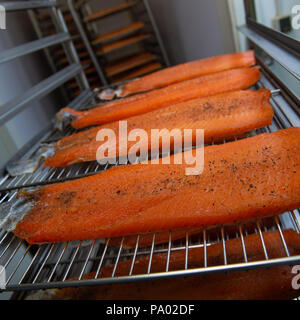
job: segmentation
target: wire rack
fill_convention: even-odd
[[[298,209],[272,218],[255,220],[251,222],[251,226],[245,222],[234,226],[234,230],[226,225],[205,229],[197,234],[186,233],[184,238],[180,240],[173,240],[171,230],[169,234],[169,241],[163,244],[156,244],[156,233],[152,234],[152,244],[146,248],[138,246],[142,235],[136,235],[136,242],[132,249],[126,249],[123,244],[127,237],[121,238],[118,245],[111,239],[100,239],[36,245],[29,245],[23,240],[16,237],[13,233],[4,231],[0,232],[0,264],[6,268],[6,291],[23,291],[22,295],[31,290],[77,286],[95,285],[171,277],[249,269],[260,267],[299,263],[300,255],[291,256],[282,231],[291,228],[300,234],[300,215]],[[95,162],[89,162],[61,168],[45,168],[41,165],[33,174],[25,174],[17,177],[3,176],[0,182],[0,203],[14,199],[19,189],[26,186],[41,185],[81,177],[109,169],[108,165],[102,166]],[[300,120],[295,110],[280,92],[271,96],[271,104],[274,109],[273,123],[269,126],[253,131],[251,135],[274,131],[292,126],[300,126]],[[244,238],[249,232],[259,234],[265,259],[249,262],[247,258],[247,250],[244,244]],[[263,233],[268,230],[277,230],[281,237],[285,255],[269,259]],[[239,238],[242,244],[244,261],[237,264],[230,264],[226,254],[226,246],[228,239]],[[223,244],[224,263],[217,266],[209,266],[206,251],[208,246],[219,242]],[[204,248],[204,265],[200,268],[190,268],[188,258],[189,250],[193,248]],[[181,250],[185,252],[185,265],[184,269],[169,271],[169,263],[173,252]],[[151,272],[152,256],[158,253],[167,253],[165,271],[157,273]],[[39,142],[24,155],[25,159],[34,156],[41,144],[47,141],[54,141],[60,137],[57,130],[53,130],[41,138]],[[150,258],[147,273],[134,275],[134,267],[136,259],[146,256]],[[119,262],[131,259],[131,267],[127,276],[115,276]],[[278,89],[262,73],[262,77],[257,86],[274,90]],[[110,264],[114,265],[113,271],[110,277],[98,278],[101,268]],[[91,103],[95,96],[91,96],[82,101],[77,100],[77,107]],[[95,272],[95,278],[87,279],[82,276],[91,272]],[[74,133],[73,129],[67,127],[62,134],[67,135]]]

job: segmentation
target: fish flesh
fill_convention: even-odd
[[[122,85],[118,89],[118,96],[123,97],[138,93],[147,91],[163,87],[186,80],[231,69],[251,66],[255,64],[255,58],[254,51],[250,50],[242,53],[234,53],[211,57],[197,60],[181,64],[166,68]]]
[[[81,300],[151,300],[155,299],[160,300],[216,300],[238,300],[243,299],[248,300],[259,299],[291,299],[298,296],[299,292],[292,287],[291,283],[294,276],[292,272],[292,265],[285,265],[277,267],[253,269],[226,273],[200,274],[187,277],[179,277],[156,280],[101,285],[94,287],[83,287],[48,290],[31,295],[28,299]],[[278,231],[266,231],[262,234],[269,259],[275,258],[286,257],[285,251],[282,240]],[[266,260],[259,234],[254,233],[243,237],[249,263],[250,261]],[[244,263],[243,247],[240,239],[236,238],[225,241],[227,264]],[[222,242],[207,246],[207,267],[224,265],[224,252]],[[300,235],[293,230],[282,230],[290,255],[294,256],[300,254]],[[203,268],[205,259],[203,248],[190,248],[188,254],[188,269]],[[185,264],[185,250],[171,251],[169,266],[169,271],[184,270]],[[166,271],[167,253],[153,254],[151,266],[151,273],[162,272]],[[149,257],[135,259],[133,270],[133,275],[146,274],[148,269]],[[128,276],[133,260],[120,261],[115,272],[115,276]],[[101,268],[98,278],[110,278],[114,269],[114,265],[109,265]],[[83,276],[82,280],[95,279],[96,273],[90,273]]]
[[[210,226],[212,227],[198,228],[178,229],[170,231],[155,232],[155,238],[153,233],[148,233],[136,235],[132,235],[120,237],[110,238],[109,243],[110,246],[120,247],[121,243],[123,248],[132,249],[136,247],[137,243],[139,248],[152,246],[153,241],[154,239],[155,245],[162,244],[168,244],[171,239],[173,244],[178,244],[183,241],[186,242],[187,236],[190,241],[198,241],[205,229],[209,233],[209,237],[210,241],[217,241],[220,236],[220,231],[218,226]],[[250,220],[252,221],[243,222],[243,226],[244,230],[247,230],[247,233],[253,233],[257,229],[257,225],[255,220]],[[226,225],[226,234],[230,237],[235,237],[237,230],[235,223],[231,223]],[[274,227],[274,217],[267,217],[263,219],[263,223],[264,227],[269,228]]]
[[[261,89],[257,91],[249,90],[232,92],[209,97],[195,99],[126,119],[128,132],[137,128],[144,130],[149,138],[154,135],[153,129],[160,130],[155,138],[159,141],[161,149],[162,141],[158,135],[169,134],[163,129],[171,130],[175,129],[180,131],[182,138],[185,129],[192,129],[191,134],[184,137],[184,142],[189,143],[195,143],[196,137],[196,129],[204,129],[204,138],[206,143],[210,143],[218,138],[223,138],[243,134],[252,130],[272,124],[273,110],[269,102],[270,96],[270,91],[265,89]],[[111,129],[115,133],[116,141],[112,141],[112,148],[116,148],[116,157],[127,157],[131,151],[136,141],[127,141],[126,145],[121,141],[128,140],[126,135],[119,134],[119,121],[92,128],[63,138],[56,143],[54,147],[55,152],[51,157],[47,157],[43,165],[57,167],[64,166],[78,162],[96,160],[97,149],[104,143],[96,140],[99,130],[104,129]],[[151,149],[151,138],[147,141],[141,140],[139,153],[143,154]],[[182,144],[182,139],[180,139],[180,144]]]
[[[292,127],[285,129],[219,145],[208,146],[204,148],[204,169],[200,175],[186,175],[185,164],[174,164],[174,156],[170,156],[170,164],[161,164],[141,163],[134,165],[118,166],[88,177],[40,187],[36,189],[20,192],[15,199],[20,202],[7,209],[6,220],[2,217],[2,225],[8,225],[7,220],[12,219],[16,227],[12,228],[14,234],[30,243],[39,243],[114,237],[189,228],[204,227],[254,219],[260,217],[267,217],[300,207],[300,155],[299,151],[300,135],[300,128]],[[19,212],[23,203],[27,209],[22,211],[23,217],[18,221],[15,211]],[[184,157],[193,155],[195,150],[182,152]]]
[[[168,106],[172,104],[203,97],[249,88],[259,80],[260,74],[258,67],[251,67],[231,70],[222,72],[215,74],[200,77],[175,84],[168,87],[126,98],[109,102],[89,110],[82,111],[78,111],[68,108],[63,108],[56,116],[56,121],[59,123],[63,122],[68,117],[72,119],[71,124],[74,128],[78,129],[90,126],[103,124],[127,118]]]

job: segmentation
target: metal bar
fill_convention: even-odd
[[[263,50],[270,56],[274,59],[285,69],[298,80],[300,80],[300,62],[299,58],[294,55],[286,50],[283,49],[265,38],[246,26],[241,26],[237,28],[241,32],[250,40]]]
[[[98,60],[96,56],[84,29],[78,14],[74,6],[73,1],[74,0],[67,0],[68,5],[71,13],[73,17],[74,21],[81,36],[82,41],[83,41],[91,59],[93,64],[94,64],[96,71],[103,85],[107,85],[108,83],[107,78],[106,80],[105,74],[101,68],[98,62]]]
[[[169,270],[170,257],[171,253],[172,239],[172,233],[173,232],[169,231],[169,235],[168,248],[167,257],[166,268],[166,272],[170,271]]]
[[[81,65],[74,63],[53,75],[42,81],[28,90],[24,93],[15,98],[1,106],[0,107],[0,125],[4,123],[23,110],[31,104],[34,101],[43,97],[80,72],[82,69]]]
[[[18,262],[14,269],[8,278],[7,277],[6,285],[8,285],[8,284],[11,280],[14,275],[22,262],[29,251],[31,247],[31,245],[28,245],[23,255],[19,261]]]
[[[276,105],[274,106],[273,104],[273,109],[277,112],[277,115],[281,122],[285,122],[286,123],[285,127],[294,126],[300,126],[300,119],[299,121],[300,110],[295,109],[287,102],[286,97],[281,94],[282,95],[271,96],[271,102]],[[261,81],[260,79],[258,83],[263,87],[265,88],[269,88],[273,86],[262,74]],[[279,117],[278,113],[281,113]],[[282,94],[282,89],[281,92]]]
[[[68,243],[67,241],[64,245],[64,246],[54,266],[47,280],[47,282],[50,282],[51,278],[53,277],[54,273],[57,268],[57,267],[61,260],[65,252],[68,245]]]
[[[37,280],[41,272],[44,267],[45,264],[52,252],[54,248],[54,244],[53,243],[50,247],[49,251],[48,252],[43,260],[43,261],[41,265],[32,282],[33,283],[35,283]]]
[[[84,265],[78,278],[78,280],[81,280],[82,277],[85,269],[89,260],[90,257],[95,244],[95,241],[97,240],[94,239],[91,246],[85,261]]]
[[[9,258],[7,259],[4,265],[4,267],[5,269],[13,258],[16,253],[20,247],[24,240],[20,239],[18,244],[14,250],[13,251]]]
[[[290,255],[286,242],[281,229],[278,217],[276,216],[274,217],[276,224],[277,228],[280,234],[281,239],[285,250],[287,256],[291,256]]]
[[[136,259],[137,252],[138,248],[140,235],[137,236],[136,244],[133,257],[132,260],[131,266],[130,269],[129,275],[132,275],[133,270],[135,261]]]
[[[187,271],[188,267],[188,261],[189,245],[189,236],[188,232],[186,232],[185,247],[185,268]]]
[[[293,221],[294,222],[296,227],[297,233],[300,233],[300,224],[296,216],[294,211],[291,211],[290,213],[291,217],[292,215]]]
[[[271,266],[290,265],[300,263],[300,255],[296,256],[267,260],[261,260],[253,262],[232,264],[225,266],[226,265],[215,266],[204,268],[195,268],[191,269],[156,273],[151,274],[135,275],[134,277],[130,276],[126,276],[110,278],[92,279],[79,280],[60,282],[60,281],[48,283],[46,287],[45,283],[28,284],[26,283],[21,285],[8,285],[6,288],[7,291],[30,290],[38,290],[47,287],[48,289],[55,288],[77,287],[84,286],[92,286],[108,284],[133,282],[149,280],[164,279],[179,277],[191,276],[203,274],[210,274],[215,273],[248,270],[255,268],[259,268]]]
[[[70,264],[69,264],[67,269],[62,280],[63,281],[65,281],[72,266],[76,257],[81,246],[82,241],[79,241],[79,242],[73,255],[71,260]]]
[[[259,234],[263,249],[266,261],[267,260],[269,259],[268,256],[267,250],[265,244],[262,233],[260,223],[258,220],[257,223],[256,223]]]
[[[300,45],[298,40],[286,35],[286,34],[277,31],[259,23],[252,19],[252,18],[248,17],[246,20],[247,25],[252,29],[260,33],[269,39],[269,40],[274,42],[281,46],[285,49],[292,50],[295,54],[299,54],[300,50]]]
[[[150,255],[149,257],[149,261],[148,265],[147,274],[149,274],[151,270],[152,261],[154,249],[155,242],[155,238],[156,234],[154,232],[152,242]]]
[[[280,88],[281,92],[279,96],[279,97],[283,98],[279,100],[285,101],[285,105],[287,105],[290,110],[295,113],[296,113],[298,120],[300,116],[300,111],[299,106],[300,102],[299,97],[296,96],[296,92],[292,89],[284,82],[284,78],[282,79],[278,78],[278,75],[277,75],[270,69],[265,65],[263,60],[256,56],[256,59],[261,68],[260,70],[261,72],[261,78],[260,82],[263,82],[265,87],[270,88],[275,88],[273,89]],[[277,98],[277,96],[274,97]]]
[[[4,51],[0,52],[0,64],[6,62],[10,61],[17,58],[37,51],[48,47],[57,44],[70,40],[70,35],[67,33],[63,32],[36,40],[12,48]]]
[[[144,5],[146,9],[150,20],[156,37],[158,42],[159,46],[161,52],[165,63],[168,68],[170,66],[170,62],[162,39],[158,28],[154,17],[150,6],[148,0],[143,0]]]
[[[118,265],[121,253],[123,247],[124,237],[122,237],[121,243],[119,249],[117,257],[115,262],[114,265],[113,271],[111,277],[114,277],[115,275],[116,270]]]
[[[52,7],[50,12],[53,23],[54,23],[55,27],[58,32],[69,32],[62,13],[61,9],[59,8]],[[63,42],[63,47],[65,51],[69,63],[76,63],[80,64],[80,60],[74,45],[72,41],[68,41],[65,45]],[[76,78],[79,88],[83,91],[83,90],[90,89],[86,76],[83,70],[84,69],[82,69],[79,74]]]
[[[103,263],[105,255],[107,251],[108,246],[110,241],[110,239],[107,239],[104,250],[103,251],[100,261],[95,274],[95,279],[97,278]]]
[[[246,251],[246,247],[245,246],[243,234],[242,227],[243,226],[239,225],[239,232],[242,245],[244,258],[246,264],[248,261],[247,255]]]
[[[222,241],[223,251],[224,261],[224,265],[227,265],[227,260],[226,247],[224,233],[224,228],[222,225],[221,230],[221,235]]]
[[[155,254],[160,253],[168,253],[169,248],[159,248],[155,249]],[[151,247],[149,250],[145,251],[137,252],[136,256],[140,255],[144,256],[145,255],[150,255],[151,251]],[[185,250],[185,244],[184,246],[176,247],[170,249],[171,251],[172,252]],[[197,244],[193,245],[189,245],[189,249],[202,248],[203,246],[203,244]],[[122,253],[122,257],[132,257],[132,252],[127,253],[123,252],[125,253]],[[112,259],[117,258],[117,254],[111,254],[108,259]],[[99,257],[94,257],[89,260],[91,260],[96,261],[94,260],[99,260]],[[83,262],[86,260],[82,259],[78,259],[77,262]],[[67,261],[62,261],[61,264],[65,264],[69,262]]]
[[[207,239],[206,233],[206,229],[204,229],[203,232],[203,241],[204,257],[204,268],[208,267],[207,266],[207,242],[206,237]]]
[[[31,262],[25,271],[23,275],[19,281],[18,285],[20,285],[25,278],[30,269],[34,263],[40,252],[42,248],[42,246],[39,246],[39,247],[31,261]]]
[[[0,259],[1,259],[3,255],[4,257],[4,255],[10,246],[13,242],[13,241],[17,239],[15,235],[14,235],[9,242],[3,251],[1,252]]]
[[[36,16],[36,13],[32,9],[27,11],[29,18],[30,19],[34,29],[39,39],[43,38],[43,33],[40,26],[39,22]],[[56,66],[54,62],[51,54],[49,48],[44,48],[43,51],[47,60],[52,71],[52,73],[56,73],[58,71]],[[62,95],[65,102],[66,104],[69,99],[65,88],[62,86],[61,85],[59,89]]]
[[[5,233],[6,234],[2,235],[2,240],[1,238],[0,245],[2,244],[2,243],[10,233],[9,232],[5,232]]]
[[[51,7],[59,5],[58,4],[56,0],[45,0],[39,1],[33,0],[31,1],[17,1],[5,2],[1,2],[1,6],[5,7],[6,12],[10,12],[26,10],[33,9],[44,8]]]

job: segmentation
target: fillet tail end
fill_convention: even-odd
[[[51,145],[46,145],[40,148],[38,152],[37,152],[35,156],[29,159],[13,161],[7,164],[6,169],[10,176],[17,176],[28,173],[32,173],[36,171],[40,164],[43,160],[44,159],[53,155],[55,150],[55,148],[53,144],[49,144]]]
[[[0,205],[0,228],[8,232],[13,231],[16,227],[17,223],[22,220],[25,214],[33,207],[34,203],[34,201],[29,201],[26,199],[17,198],[16,200],[11,200],[13,201],[6,202]]]
[[[80,116],[80,112],[74,110],[70,108],[63,108],[56,114],[54,124],[55,128],[61,131],[73,120],[78,118]]]

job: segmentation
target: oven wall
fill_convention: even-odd
[[[188,61],[231,52],[235,51],[234,39],[233,36],[229,10],[227,1],[221,0],[162,0],[149,0],[152,9],[172,64],[182,63]]]

